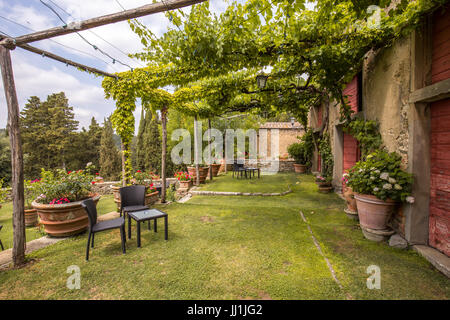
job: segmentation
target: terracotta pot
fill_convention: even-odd
[[[357,212],[356,200],[355,200],[352,188],[348,187],[345,187],[343,194],[344,199],[345,198],[347,205],[347,207],[348,211],[353,212]]]
[[[185,181],[181,181],[180,179],[179,184],[179,188],[188,189],[192,186],[192,180]]]
[[[38,221],[38,217],[37,210],[33,208],[29,209],[25,209],[24,211],[25,215],[25,226],[28,227],[33,227],[37,225]]]
[[[306,165],[294,163],[294,165],[293,163],[295,173],[306,173],[307,169],[307,166]]]
[[[316,184],[320,187],[318,188],[323,187],[331,187],[331,183],[330,182],[322,181],[316,181]]]
[[[151,206],[152,205],[159,199],[159,195],[158,191],[154,191],[156,192],[148,193],[146,194],[145,199],[145,203],[147,206]],[[117,186],[111,186],[112,191],[113,189],[114,202],[116,203],[118,212],[120,209],[121,198],[120,195],[120,191],[119,191],[121,187]]]
[[[210,167],[199,167],[199,177],[200,183],[204,183],[208,174],[209,168]],[[196,180],[196,171],[195,167],[188,167],[188,172],[191,178],[194,182],[195,184]]]
[[[218,175],[220,167],[221,167],[221,164],[217,164],[213,163],[215,164],[211,164],[213,177],[216,177]]]
[[[88,217],[86,211],[81,205],[81,201],[80,201],[70,203],[50,205],[51,204],[42,204],[34,202],[32,204],[33,208],[37,210],[41,223],[44,227],[45,232],[50,235],[56,237],[63,237],[78,234],[86,230],[88,226]],[[100,195],[95,195],[93,199],[96,205],[100,199]]]
[[[388,222],[392,215],[396,211],[398,202],[390,200],[383,201],[375,197],[376,196],[354,193],[354,196],[356,200],[357,209],[360,222],[360,225],[365,228],[376,230],[386,230]]]
[[[319,186],[319,192],[324,193],[329,193],[333,191],[333,187],[330,185],[326,186]]]

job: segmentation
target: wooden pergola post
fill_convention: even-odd
[[[19,106],[16,92],[13,72],[10,54],[10,50],[0,44],[0,58],[1,70],[5,95],[7,101],[8,115],[8,127],[10,139],[12,174],[12,188],[13,210],[13,250],[12,255],[14,266],[19,266],[25,263],[26,236],[25,229],[24,202],[24,185],[23,162],[22,144],[21,139],[19,121]]]
[[[161,110],[161,116],[162,138],[162,144],[161,165],[161,177],[162,181],[161,196],[161,203],[165,203],[166,201],[166,164],[167,142],[167,130],[166,126],[167,120],[167,107],[163,107]]]
[[[213,161],[210,160],[212,160],[211,151],[211,120],[209,117],[208,121],[209,135],[209,154],[210,158],[209,173],[210,181],[214,180],[213,179],[212,168]]]
[[[199,170],[199,160],[197,156],[198,152],[198,144],[199,144],[197,132],[197,128],[198,124],[197,120],[197,116],[195,116],[194,119],[194,158],[196,173],[196,185],[198,186],[200,185]]]

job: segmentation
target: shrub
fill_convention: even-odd
[[[178,179],[180,181],[187,181],[191,180],[191,178],[188,172],[180,172],[182,171],[175,173],[174,177]]]
[[[31,204],[35,198],[39,195],[41,179],[36,179],[34,180],[25,180],[24,183],[24,188],[25,208],[27,209],[32,208]]]
[[[365,161],[358,162],[354,167],[350,169],[347,177],[347,184],[354,192],[369,195],[373,195],[382,200],[390,199],[397,201],[410,201],[410,196],[413,179],[411,174],[401,169],[401,156],[394,152],[390,153],[383,150],[378,150],[368,155]]]
[[[58,169],[55,173],[41,169],[41,180],[36,186],[36,194],[40,194],[36,199],[37,203],[50,204],[57,204],[78,201],[88,198],[91,195],[92,185],[96,183],[92,181],[93,177],[90,173],[83,170],[73,171],[66,171],[62,169]]]
[[[305,156],[305,147],[304,143],[294,143],[289,146],[287,150],[290,156],[294,159],[296,163],[300,164],[305,165],[307,164],[307,160]]]
[[[0,179],[0,203],[2,203],[6,201],[6,197],[7,193],[8,192],[6,188],[4,188],[3,183],[4,179]]]

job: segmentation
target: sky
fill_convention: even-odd
[[[106,100],[101,86],[102,78],[80,71],[75,68],[24,50],[16,47],[11,53],[16,89],[21,111],[31,96],[38,96],[41,100],[45,100],[49,94],[65,91],[70,105],[74,108],[75,118],[80,123],[79,128],[88,127],[92,116],[100,123],[114,111],[115,104],[112,99]],[[126,54],[142,51],[143,47],[137,35],[130,30],[128,23],[126,21],[79,32],[87,40],[118,61],[113,64],[111,59],[103,55],[81,39],[77,34],[73,34],[52,38],[54,41],[46,40],[30,43],[31,45],[51,52],[74,61],[112,73],[129,70],[129,67],[121,65],[118,60],[133,68],[142,67],[144,63],[136,59],[130,59]],[[0,0],[0,31],[11,36],[17,36],[54,27],[63,25],[58,16],[38,0]],[[122,10],[121,5],[126,9],[130,9],[150,3],[150,0],[92,0],[88,1],[70,0],[41,0],[53,7],[66,22],[86,19],[117,12]],[[163,34],[167,29],[169,22],[162,12],[138,19],[158,36]],[[0,80],[0,128],[5,128],[7,120],[7,109],[3,86]],[[216,12],[223,12],[228,4],[222,0],[210,0],[210,8]],[[141,109],[139,104],[135,111],[136,124],[139,123]],[[186,13],[191,9],[185,8]]]

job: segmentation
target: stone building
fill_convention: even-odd
[[[347,95],[355,117],[378,121],[384,145],[391,152],[396,151],[402,156],[404,168],[414,174],[415,182],[413,188],[414,204],[405,204],[391,222],[391,226],[411,244],[426,245],[450,256],[450,6],[445,11],[439,10],[427,17],[419,28],[389,47],[379,51],[367,53],[361,70],[345,88],[343,95]],[[326,125],[331,138],[331,145],[334,156],[334,178],[333,183],[336,191],[342,191],[341,179],[343,172],[354,165],[360,158],[357,140],[342,131],[342,124],[339,120],[339,105],[333,102],[312,109],[309,115],[309,125],[318,131]],[[319,171],[321,164],[316,152],[313,163],[313,171]]]
[[[305,132],[303,126],[298,122],[267,122],[261,125],[258,131],[259,135],[267,129],[267,155],[273,155],[277,152],[272,152],[271,147],[271,138],[273,134],[274,136],[273,130],[278,130],[279,142],[278,155],[283,158],[287,158],[288,156],[287,149],[292,143],[299,142],[298,138],[302,136]]]

